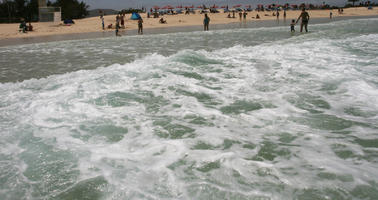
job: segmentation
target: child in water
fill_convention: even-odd
[[[291,32],[295,32],[295,26],[296,24],[294,19],[293,18],[291,25],[290,23],[291,31]]]

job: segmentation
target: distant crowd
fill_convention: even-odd
[[[295,26],[301,19],[300,32],[304,30],[308,33],[308,23],[310,19],[310,16],[304,7],[302,11],[297,20],[292,20],[290,27],[291,32],[295,32]],[[115,36],[121,36],[120,29],[125,29],[125,13],[121,13],[116,15],[115,20],[115,26],[112,24],[107,25],[107,29],[115,29]],[[141,16],[137,13],[133,13],[132,20],[135,16],[138,21],[138,34],[143,34],[143,20]],[[209,31],[210,18],[207,13],[204,13],[203,26],[204,24],[204,31]],[[239,18],[241,21],[242,19],[246,20],[248,14],[247,10],[243,10],[242,12],[238,12]],[[151,16],[150,12],[152,12],[153,17],[156,18],[160,16],[156,9],[155,12],[151,9],[147,14],[147,18],[150,18]],[[228,12],[227,18],[236,18],[236,9]],[[102,25],[102,29],[105,30],[105,22],[104,17],[105,13],[100,13],[100,17]],[[278,20],[280,14],[280,10],[275,10],[272,15],[277,17]],[[161,16],[159,23],[164,24],[168,22]],[[191,10],[186,7],[185,14],[190,14]],[[287,14],[285,9],[283,12],[283,18],[286,19]],[[258,12],[255,17],[251,17],[256,19],[260,19]],[[339,13],[343,13],[343,9],[339,9]],[[330,14],[330,18],[332,18],[332,11]]]

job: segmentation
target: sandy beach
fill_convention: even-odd
[[[60,24],[41,22],[32,24],[34,31],[26,33],[19,33],[18,28],[19,24],[0,24],[0,40],[20,38],[26,38],[70,34],[82,33],[105,32],[114,31],[114,29],[108,29],[102,30],[101,25],[101,21],[99,17],[92,17],[78,20],[75,20],[75,24],[71,26],[67,26]],[[144,21],[144,29],[159,28],[180,27],[202,25],[203,19],[203,14],[199,14],[199,11],[196,11],[196,14],[184,15],[185,14],[173,15],[163,15],[164,19],[169,23],[165,24],[159,24],[159,18],[147,18],[145,13],[141,14]],[[360,7],[358,8],[352,8],[344,9],[344,13],[340,14],[335,10],[309,10],[310,18],[329,18],[331,11],[334,18],[342,16],[344,17],[361,16],[378,16],[378,8],[370,10],[364,7]],[[211,19],[210,28],[211,30],[211,25],[220,24],[224,24],[240,22],[239,16],[237,12],[235,18],[227,18],[227,14],[222,11],[219,13],[212,13],[208,14]],[[255,21],[274,20],[278,18],[272,15],[272,11],[259,12],[255,11],[248,13],[246,21]],[[130,19],[131,14],[127,14],[125,22],[126,28],[121,31],[133,30],[137,29],[137,21]],[[286,20],[296,19],[300,13],[299,9],[294,11],[287,11]],[[105,16],[105,25],[115,24],[115,15],[109,15]],[[283,21],[283,13],[281,10],[279,19]],[[261,19],[255,18],[258,13]]]

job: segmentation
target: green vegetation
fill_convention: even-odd
[[[78,19],[86,17],[88,14],[88,10],[89,6],[84,3],[83,1],[79,2],[78,0],[56,0],[56,2],[52,3],[49,0],[48,5],[48,6],[57,7],[61,7],[62,17],[62,19]]]
[[[3,0],[0,4],[0,23],[13,23],[20,22],[22,17],[27,21],[38,21],[38,0]],[[84,3],[77,0],[57,0],[53,2],[49,1],[47,3],[48,6],[57,7],[61,7],[62,15],[62,19],[77,19],[86,17],[88,14],[88,10],[89,6]]]

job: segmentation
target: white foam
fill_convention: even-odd
[[[266,43],[254,46],[236,45],[211,51],[186,49],[169,56],[151,53],[132,62],[115,64],[91,70],[84,70],[38,79],[32,79],[17,83],[0,84],[0,113],[2,117],[17,124],[14,128],[0,121],[0,127],[22,132],[22,128],[29,127],[34,136],[53,145],[56,149],[68,151],[79,157],[80,181],[102,174],[115,190],[114,194],[127,198],[134,193],[157,199],[162,198],[158,192],[166,193],[169,199],[190,198],[187,188],[198,184],[209,185],[221,191],[234,192],[245,195],[263,195],[278,199],[279,191],[265,192],[258,182],[289,186],[292,190],[317,187],[318,173],[323,171],[338,174],[351,174],[355,181],[346,186],[348,191],[358,184],[365,184],[378,174],[375,164],[366,160],[340,159],[330,147],[335,143],[345,144],[356,156],[364,156],[363,148],[357,144],[351,144],[352,139],[337,135],[330,130],[318,129],[300,121],[310,119],[310,112],[287,100],[291,98],[308,103],[302,96],[318,98],[330,104],[331,108],[315,108],[321,112],[348,120],[356,120],[372,124],[365,118],[348,116],[342,111],[349,106],[356,106],[365,111],[377,112],[378,95],[376,86],[377,78],[355,65],[360,62],[373,66],[377,62],[375,58],[363,59],[351,54],[344,45],[349,42],[353,44],[377,39],[375,35],[358,36],[347,39],[316,39],[311,34],[302,36],[296,44],[292,38],[272,43]],[[157,120],[166,120],[171,126],[177,124],[195,129],[193,137],[176,139],[160,137],[155,130],[167,131],[168,127],[154,125]],[[105,135],[92,133],[94,129],[105,125],[128,129],[120,141],[108,141]],[[239,101],[260,103],[263,108],[259,109],[232,113],[222,112],[221,107],[229,106]],[[251,159],[261,151],[266,142],[278,145],[269,152],[275,155],[274,161]],[[347,129],[356,137],[374,138],[372,129],[356,126]],[[135,99],[121,96],[113,97],[126,101],[125,105],[115,106],[107,98],[116,92],[135,95]],[[1,154],[20,154],[20,150],[6,143],[0,143]],[[186,56],[204,62],[203,66],[192,66],[179,59]],[[184,118],[189,115],[203,117],[207,125],[195,124]],[[220,167],[206,172],[197,170],[213,162],[219,162]],[[296,138],[289,145],[280,140],[282,132]],[[241,180],[252,186],[241,185],[232,174],[233,170],[239,171]],[[202,78],[193,78],[181,75],[181,71],[199,74]],[[211,145],[210,149],[193,149],[200,142]],[[232,30],[206,33],[212,36],[232,33]],[[277,155],[275,151],[284,152],[285,148],[289,150],[290,158]],[[296,175],[285,174],[281,168],[292,168]],[[343,184],[328,179],[324,185],[329,186]],[[335,89],[324,90],[323,86],[335,82]],[[97,49],[104,54],[112,54],[117,50]],[[225,140],[238,141],[225,149]],[[355,48],[364,48],[370,51],[370,46],[351,45]],[[204,33],[179,33],[197,37]],[[251,143],[257,148],[249,149],[242,146]],[[2,139],[11,138],[10,134],[1,133]],[[232,187],[227,187],[226,179],[232,182]],[[167,168],[176,162],[176,169]],[[241,33],[255,30],[236,30]],[[251,186],[257,189],[246,192]],[[54,51],[45,49],[47,55]],[[261,169],[264,177],[257,173]],[[206,94],[203,100],[199,94]],[[156,105],[159,109],[148,108]],[[163,36],[147,36],[153,38]],[[182,165],[177,164],[181,159]]]

